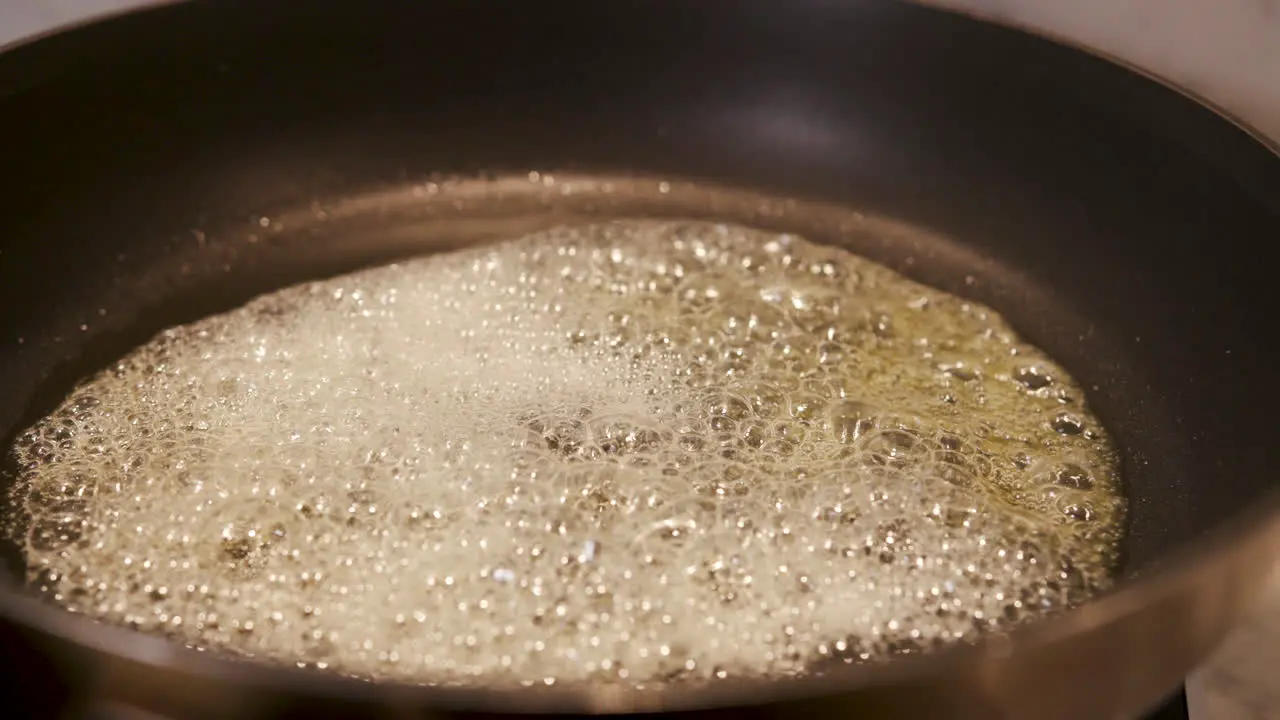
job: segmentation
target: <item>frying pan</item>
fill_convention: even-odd
[[[238,305],[259,292],[404,256],[512,235],[532,227],[620,214],[726,218],[846,246],[918,280],[991,305],[1074,373],[1121,446],[1131,511],[1117,589],[1069,612],[969,645],[788,680],[731,679],[709,685],[634,691],[606,686],[496,691],[381,685],[217,657],[72,616],[25,595],[14,547],[0,604],[11,701],[33,713],[173,717],[447,717],[466,713],[747,712],[767,717],[797,715],[1094,718],[1131,716],[1160,699],[1212,647],[1251,599],[1280,538],[1275,432],[1280,386],[1274,371],[1277,276],[1261,253],[1280,238],[1280,159],[1259,137],[1184,94],[1113,62],[1018,31],[928,8],[888,2],[792,0],[457,2],[227,0],[162,5],[11,47],[0,58],[0,424],[8,435],[50,409],[77,380],[164,327]]]

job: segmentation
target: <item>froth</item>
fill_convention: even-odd
[[[721,224],[620,221],[554,231],[283,290],[224,315],[167,331],[76,390],[63,406],[18,439],[16,499],[29,516],[19,526],[34,584],[66,608],[192,644],[373,678],[439,683],[532,683],[611,679],[640,684],[683,678],[793,674],[829,662],[867,660],[975,636],[1078,602],[1107,584],[1124,511],[1112,448],[1070,377],[987,308],[920,286],[863,259],[800,239]]]

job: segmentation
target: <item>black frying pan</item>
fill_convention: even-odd
[[[1280,530],[1276,443],[1276,271],[1262,254],[1280,238],[1280,159],[1256,137],[1180,93],[1107,61],[1021,33],[933,10],[887,2],[631,2],[222,1],[159,7],[11,48],[0,60],[0,428],[7,434],[49,409],[76,380],[164,327],[239,304],[257,292],[398,257],[517,232],[523,227],[611,213],[723,217],[843,244],[920,280],[995,306],[1092,389],[1090,401],[1122,444],[1131,513],[1121,588],[1067,614],[970,646],[786,682],[725,681],[706,688],[625,692],[592,687],[496,693],[382,686],[210,657],[76,618],[23,596],[16,579],[0,592],[0,613],[16,703],[46,701],[42,713],[71,696],[102,712],[108,699],[178,717],[309,717],[324,712],[413,717],[454,712],[621,712],[752,706],[755,712],[1102,718],[1140,711],[1174,686],[1235,620],[1272,556]],[[623,193],[563,195],[517,181],[498,197],[473,182],[426,191],[432,175],[471,178],[530,172],[640,178]],[[850,229],[853,210],[888,218],[870,231]]]

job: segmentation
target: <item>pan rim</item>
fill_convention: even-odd
[[[1280,489],[1273,489],[1255,506],[1210,530],[1201,542],[1172,551],[1162,565],[1141,578],[1133,578],[1071,610],[1027,625],[1006,635],[991,636],[971,645],[955,645],[936,652],[881,663],[847,666],[819,676],[766,680],[735,678],[696,688],[674,687],[639,690],[577,686],[514,690],[373,683],[357,679],[208,655],[164,639],[78,617],[24,595],[12,588],[0,588],[0,616],[103,654],[121,656],[142,666],[276,691],[283,689],[315,697],[336,696],[395,703],[410,702],[445,707],[538,714],[556,712],[618,713],[651,710],[692,710],[844,693],[879,684],[889,685],[1027,654],[1083,632],[1099,632],[1151,604],[1218,576],[1227,565],[1280,545]],[[918,0],[912,3],[932,12],[964,16],[1093,56],[1158,84],[1234,126],[1280,161],[1280,144],[1217,105],[1159,75],[1060,36],[1007,21],[993,20]],[[184,4],[190,0],[145,0],[132,7],[67,23],[0,46],[0,66],[12,60],[14,53],[128,15]]]

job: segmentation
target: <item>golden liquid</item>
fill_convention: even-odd
[[[919,285],[862,258],[795,237],[702,222],[618,221],[556,230],[281,290],[232,312],[165,332],[87,383],[19,440],[16,498],[32,519],[20,529],[33,581],[55,601],[73,611],[211,648],[368,677],[435,683],[537,683],[608,679],[641,685],[681,678],[795,674],[824,661],[874,659],[1002,629],[1084,599],[1108,584],[1125,515],[1115,452],[1071,377],[988,308]]]

